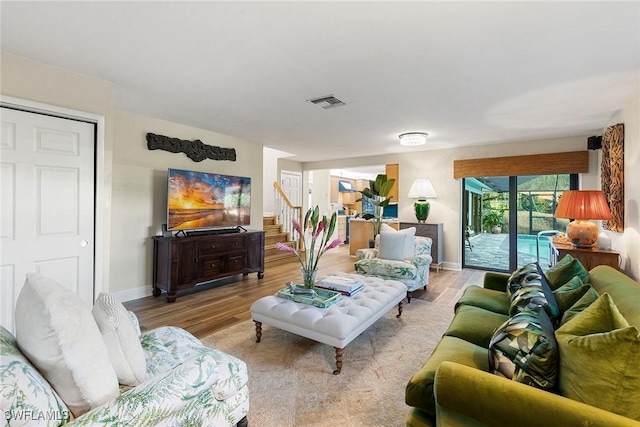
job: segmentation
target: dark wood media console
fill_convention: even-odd
[[[154,236],[153,295],[157,297],[161,295],[162,290],[167,291],[167,299],[169,303],[174,302],[178,291],[191,288],[198,284],[230,276],[241,274],[246,277],[249,273],[258,272],[258,279],[264,278],[264,253],[265,231],[248,231],[229,234],[220,234],[179,237],[170,237]]]

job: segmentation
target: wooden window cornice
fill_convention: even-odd
[[[588,151],[579,151],[555,153],[475,159],[454,160],[454,179],[473,177],[505,176],[547,175],[558,174],[589,173],[589,156]]]

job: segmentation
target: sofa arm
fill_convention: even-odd
[[[371,259],[376,258],[378,254],[378,250],[374,248],[365,248],[363,249],[358,249],[356,252],[356,256],[358,260],[367,259]]]
[[[223,405],[212,396],[212,388],[219,379],[219,367],[214,358],[207,355],[199,355],[184,361],[179,365],[137,386],[126,391],[112,401],[97,408],[72,421],[69,425],[79,426],[107,425],[117,419],[119,425],[177,425],[186,420],[198,420],[200,415],[192,413],[185,413],[184,408],[191,405],[192,401],[202,400],[204,396],[208,396],[210,403]],[[219,424],[212,425],[228,425],[224,415],[221,410]]]
[[[483,285],[484,288],[499,291],[505,292],[506,290],[507,282],[510,277],[509,274],[490,272],[486,272],[484,276]]]
[[[431,255],[416,255],[411,261],[416,267],[420,268],[429,267],[432,262],[432,258]]]
[[[436,417],[439,425],[467,425],[466,423],[458,424],[454,420],[470,419],[481,425],[503,427],[537,427],[547,425],[570,426],[585,426],[620,427],[640,426],[639,422],[607,411],[514,381],[476,369],[452,362],[441,362],[435,377]]]

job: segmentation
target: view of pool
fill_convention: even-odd
[[[499,234],[481,233],[470,238],[471,248],[465,246],[465,266],[470,268],[493,269],[509,272],[509,234]],[[536,250],[536,242],[537,240],[535,235],[518,235],[517,242],[517,265],[521,266],[538,261],[538,254]],[[541,236],[538,242],[539,258],[541,268],[545,271],[549,268],[549,236]]]

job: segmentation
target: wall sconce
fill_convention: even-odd
[[[407,133],[399,134],[400,144],[404,146],[417,146],[425,144],[428,134],[420,132],[411,132]]]
[[[414,203],[414,207],[417,220],[421,223],[424,223],[428,217],[430,209],[430,205],[426,198],[436,198],[437,196],[434,188],[429,179],[419,178],[420,179],[415,179],[410,189],[408,196],[410,198],[417,198],[418,200]]]
[[[576,248],[590,248],[597,244],[599,231],[597,225],[589,220],[607,220],[611,219],[611,213],[605,197],[603,191],[577,190],[572,190],[568,191],[564,191],[556,208],[555,217],[560,218],[574,219],[566,226],[566,234]]]

